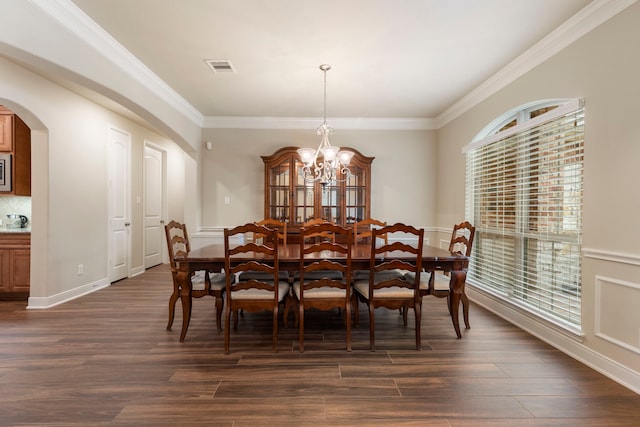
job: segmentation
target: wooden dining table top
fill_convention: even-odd
[[[225,251],[224,244],[211,244],[197,249],[193,249],[185,256],[176,256],[176,262],[199,263],[211,262],[215,263],[224,262],[225,258]],[[466,256],[450,252],[447,250],[432,246],[424,245],[422,257],[423,261],[448,263],[457,262],[464,262],[468,260]],[[300,258],[300,243],[278,244],[278,257],[280,262],[299,262]],[[351,254],[352,262],[370,262],[371,248],[369,244],[359,245],[352,245],[352,250]],[[323,251],[318,253],[307,255],[305,259],[312,260],[315,258],[320,259],[344,259],[345,255],[341,253],[330,251]],[[384,259],[398,258],[398,259],[415,257],[400,251],[393,251],[380,254],[377,258],[380,262]],[[258,253],[245,253],[231,256],[233,259],[239,261],[257,259],[264,259],[266,255]]]
[[[225,260],[225,251],[224,244],[218,243],[193,249],[185,256],[176,256],[176,261],[192,271],[196,269],[206,268],[212,271],[219,270],[223,267]],[[467,267],[468,257],[460,254],[452,253],[446,249],[425,245],[423,249],[422,260],[423,268],[430,270],[459,270]],[[278,260],[282,269],[291,269],[299,267],[300,257],[300,244],[296,243],[278,244]],[[351,260],[353,268],[368,268],[370,262],[371,248],[369,244],[352,245]],[[305,260],[310,261],[317,259],[341,260],[345,258],[344,254],[331,251],[324,251],[305,256]],[[375,258],[380,263],[386,259],[412,259],[416,256],[400,251],[384,252]],[[231,256],[236,262],[265,259],[269,258],[263,254],[259,253],[244,253]]]

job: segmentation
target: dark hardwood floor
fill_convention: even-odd
[[[471,307],[472,329],[464,331],[462,340],[456,339],[443,299],[424,298],[422,351],[416,351],[412,327],[403,328],[399,312],[377,311],[377,352],[369,352],[367,311],[360,305],[361,325],[353,331],[353,352],[346,353],[343,324],[338,312],[316,312],[307,317],[304,355],[297,350],[297,329],[280,327],[278,353],[271,352],[270,313],[243,314],[238,331],[231,336],[231,354],[223,355],[223,334],[216,333],[213,298],[195,299],[191,324],[185,343],[180,343],[181,311],[178,305],[173,331],[166,331],[167,305],[172,285],[168,266],[158,266],[137,277],[114,283],[111,287],[47,310],[25,310],[25,302],[0,301],[0,426],[176,426],[335,425],[492,426],[640,426],[640,395],[636,394],[475,305]]]

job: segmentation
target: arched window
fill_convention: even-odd
[[[573,331],[581,328],[581,265],[583,178],[584,108],[582,100],[535,102],[510,112],[493,121],[476,139],[464,148],[466,155],[466,217],[476,226],[476,234],[467,281],[480,289]]]

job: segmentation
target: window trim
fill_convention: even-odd
[[[462,153],[466,154],[468,151],[480,148],[491,143],[507,138],[517,133],[522,132],[550,121],[584,107],[584,99],[573,99],[561,105],[554,109],[534,118],[518,124],[501,132],[494,133],[483,138],[473,141],[462,148]],[[503,120],[499,122],[504,124],[513,118],[511,115],[507,121]],[[544,104],[536,104],[535,107],[544,108]],[[531,107],[527,109],[519,110],[524,112],[532,110]],[[554,105],[550,103],[549,105]]]

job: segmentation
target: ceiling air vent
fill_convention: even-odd
[[[226,60],[204,60],[215,73],[235,73],[235,70],[233,66],[230,61]]]

